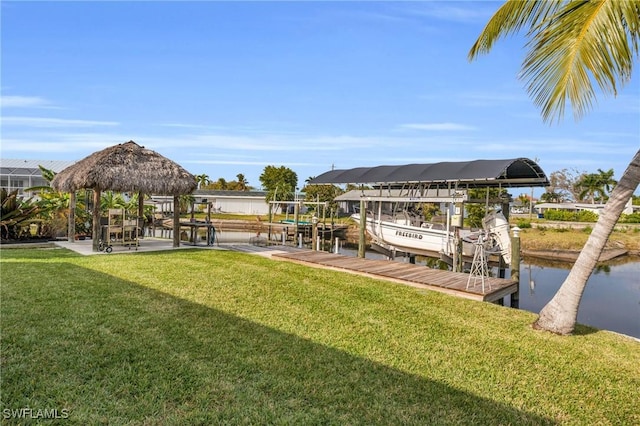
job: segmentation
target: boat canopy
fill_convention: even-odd
[[[539,165],[535,162],[527,158],[516,158],[518,159],[478,160],[462,162],[442,162],[430,164],[386,165],[372,167],[360,167],[351,169],[333,170],[324,173],[311,180],[309,184],[356,184],[401,186],[407,184],[427,184],[431,188],[455,186],[465,188],[506,187],[536,187],[549,185],[548,179]]]

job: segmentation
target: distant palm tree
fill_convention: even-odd
[[[236,175],[237,181],[237,186],[238,190],[243,191],[249,190],[248,189],[248,182],[245,177],[242,173],[240,173]]]
[[[614,170],[612,169],[606,172],[598,168],[598,173],[585,174],[577,183],[576,186],[580,189],[579,198],[582,200],[588,197],[593,205],[597,199],[602,202],[606,199],[607,193],[611,191],[611,188],[617,184],[617,181],[613,179]]]
[[[221,190],[225,190],[228,189],[228,185],[227,180],[221,177],[214,183],[215,189]]]
[[[540,200],[540,201],[544,202],[555,203],[559,203],[563,201],[562,195],[560,193],[553,191],[549,192],[546,192],[541,195]]]
[[[611,169],[605,172],[604,170],[598,169],[600,179],[602,186],[604,190],[603,192],[610,193],[612,189],[618,182],[613,178],[615,170]]]
[[[198,185],[197,188],[200,189],[205,186],[209,184],[210,182],[209,176],[206,174],[200,174],[195,176],[197,184]]]
[[[617,87],[630,79],[634,63],[638,56],[640,43],[640,0],[553,1],[511,0],[502,5],[490,20],[469,52],[470,60],[489,51],[499,38],[525,29],[530,40],[527,45],[530,49],[522,65],[522,77],[527,80],[529,93],[541,109],[543,120],[552,122],[563,117],[567,99],[570,103],[575,117],[580,119],[591,107],[595,97],[594,80],[604,93],[617,93]],[[553,298],[541,311],[534,327],[562,334],[570,334],[574,330],[579,304],[587,282],[610,235],[625,206],[640,182],[640,150],[638,150],[613,191],[590,236],[564,283]]]

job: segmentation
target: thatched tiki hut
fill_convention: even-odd
[[[94,153],[58,173],[52,181],[51,186],[57,190],[71,193],[69,228],[69,239],[73,241],[75,233],[75,221],[73,214],[75,207],[75,191],[82,189],[93,189],[93,250],[98,251],[100,228],[100,201],[101,191],[110,190],[120,192],[139,192],[139,216],[142,216],[143,194],[174,195],[173,240],[173,247],[179,246],[179,205],[178,196],[192,193],[197,187],[196,178],[176,163],[153,151],[140,146],[133,141],[125,142]]]

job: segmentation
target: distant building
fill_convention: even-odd
[[[75,161],[41,160],[7,159],[0,159],[0,187],[5,189],[10,192],[17,189],[19,194],[26,197],[32,196],[36,193],[25,191],[26,188],[41,186],[47,186],[48,182],[43,178],[39,166],[43,167],[57,173],[75,163]]]
[[[202,189],[194,191],[192,195],[196,204],[194,209],[204,209],[201,211],[206,212],[206,208],[204,203],[211,203],[212,209],[212,213],[225,213],[255,215],[267,215],[269,206],[266,200],[267,193],[263,191],[242,191],[220,190],[211,190]],[[152,200],[156,202],[157,208],[163,211],[173,211],[173,197],[161,196],[151,196]]]
[[[242,191],[220,190],[214,190],[198,189],[193,194],[197,202],[211,202],[213,209],[217,212],[258,215],[266,215],[269,211],[269,205],[266,201],[267,192],[261,191]]]
[[[575,212],[584,211],[590,211],[598,215],[599,215],[604,208],[605,204],[574,203],[540,203],[535,205],[534,210],[540,215],[544,215],[544,212],[548,210],[562,210]],[[632,214],[637,206],[632,206],[632,199],[629,200],[622,213],[625,214]]]

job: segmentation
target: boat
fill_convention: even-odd
[[[473,257],[476,251],[480,245],[487,254],[500,255],[506,264],[511,264],[511,248],[508,222],[499,209],[488,213],[483,219],[483,229],[475,231],[459,228],[454,228],[442,223],[427,222],[418,214],[413,211],[405,209],[394,214],[380,212],[376,215],[371,212],[366,212],[366,231],[372,237],[372,242],[384,251],[390,253],[403,252],[433,257],[437,253],[442,259],[455,258],[457,241],[462,240],[462,257]],[[359,212],[350,216],[355,221],[359,223],[361,218]]]

